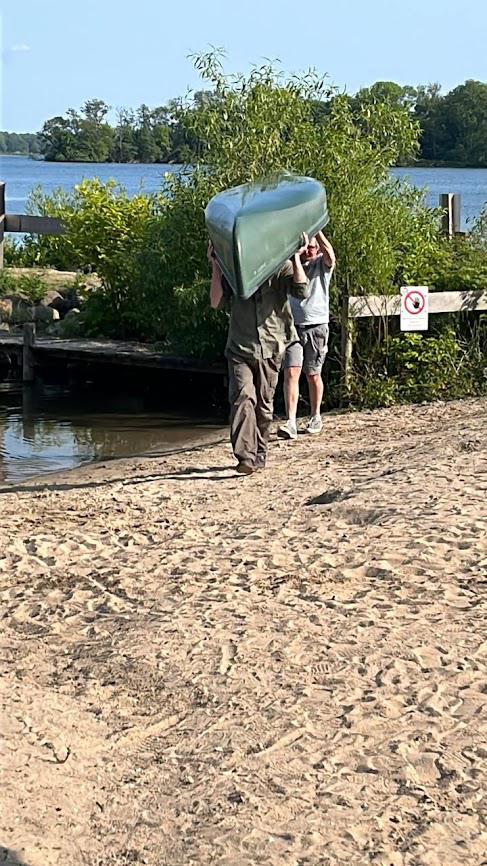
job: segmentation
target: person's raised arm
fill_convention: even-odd
[[[332,245],[328,239],[327,239],[322,231],[319,231],[316,236],[316,239],[323,257],[323,261],[328,268],[332,270],[335,266],[336,262],[336,256]]]
[[[222,273],[221,268],[214,254],[212,242],[210,241],[208,245],[208,252],[207,254],[209,263],[212,269],[209,298],[210,306],[214,309],[218,309],[222,303],[223,297]]]
[[[292,296],[302,300],[307,298],[310,292],[309,281],[303,267],[301,256],[306,249],[309,242],[307,234],[303,234],[303,242],[301,246],[291,258],[292,270],[292,280],[289,288],[289,292]]]

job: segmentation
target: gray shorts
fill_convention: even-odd
[[[329,327],[325,324],[318,325],[309,325],[297,326],[299,341],[292,343],[287,347],[283,365],[284,368],[295,367],[302,367],[305,373],[310,375],[321,373],[327,352],[328,346]]]

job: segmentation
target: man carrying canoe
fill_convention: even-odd
[[[231,409],[231,441],[234,454],[238,462],[237,472],[248,475],[265,467],[269,431],[273,416],[273,400],[283,356],[288,345],[298,340],[288,296],[302,300],[309,296],[309,282],[304,271],[301,257],[308,247],[308,239],[305,235],[303,245],[275,274],[259,286],[256,292],[247,299],[237,297],[231,290],[214,255],[211,241],[208,248],[208,259],[212,269],[210,303],[213,309],[227,309],[230,315],[229,329],[225,353],[228,361],[229,377],[229,398]]]
[[[302,254],[303,266],[310,285],[309,294],[305,300],[291,299],[290,303],[298,333],[298,340],[288,346],[284,361],[284,391],[287,413],[287,421],[278,428],[278,437],[288,439],[297,439],[296,415],[299,396],[299,380],[303,368],[308,382],[311,413],[304,431],[311,434],[319,434],[323,428],[320,411],[323,394],[323,382],[321,374],[327,351],[329,328],[329,287],[335,263],[335,254],[331,244],[321,231],[315,237],[310,239],[306,249]]]

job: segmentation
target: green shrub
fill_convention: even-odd
[[[26,254],[25,246],[22,241],[16,238],[14,239],[8,236],[6,236],[4,240],[4,265],[7,267],[22,267],[29,266],[30,263]]]
[[[359,408],[366,408],[371,409],[389,407],[399,402],[397,382],[382,370],[371,369],[369,368],[366,374],[360,379],[355,379],[355,392],[352,398],[352,404]]]
[[[420,402],[425,400],[442,399],[457,396],[461,387],[461,351],[453,330],[448,328],[442,335],[426,337],[419,333],[408,333],[388,339],[383,346],[387,357],[389,375],[397,382],[397,397],[402,402]]]
[[[15,293],[17,286],[16,280],[13,275],[8,272],[8,270],[0,270],[0,295],[4,296]]]
[[[458,334],[447,316],[443,322],[437,322],[428,334],[416,333],[406,333],[386,336],[365,359],[356,371],[352,391],[352,403],[357,406],[373,408],[381,406],[389,406],[397,402],[402,403],[452,399],[484,392],[487,381],[487,329],[482,319],[474,326],[469,339]],[[457,321],[457,330],[462,330]]]
[[[49,288],[41,276],[36,274],[28,275],[23,274],[21,275],[12,274],[7,270],[0,270],[0,295],[8,295],[10,294],[19,296],[33,304],[39,303],[45,296]]]

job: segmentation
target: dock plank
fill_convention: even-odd
[[[219,360],[214,362],[197,358],[175,356],[166,354],[157,349],[154,345],[124,341],[65,339],[38,337],[32,350],[40,362],[48,360],[63,360],[139,366],[169,370],[221,374],[226,370],[225,364]],[[22,353],[23,343],[22,335],[0,334],[0,352],[18,354]]]

